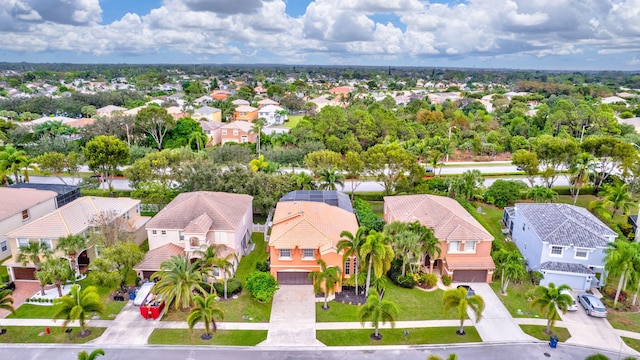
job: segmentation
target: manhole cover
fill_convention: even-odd
[[[544,355],[546,357],[550,357],[551,355],[550,354],[545,352]]]

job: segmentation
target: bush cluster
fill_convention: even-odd
[[[354,209],[360,224],[362,226],[366,228],[367,232],[371,230],[382,231],[384,224],[384,220],[377,216],[372,210],[370,204],[359,198],[354,199]]]
[[[246,280],[246,288],[258,302],[266,302],[271,301],[278,287],[278,283],[274,277],[274,276],[269,273],[257,271],[249,275]]]
[[[402,272],[402,260],[396,259],[391,263],[391,267],[387,273],[387,276],[397,285],[404,288],[412,288],[417,284],[412,274],[406,273],[403,277]]]
[[[451,285],[452,281],[452,278],[450,276],[446,275],[442,275],[441,279],[443,284],[443,285],[447,286]]]
[[[260,272],[269,272],[270,270],[270,268],[268,260],[263,260],[265,261],[260,261],[256,263],[256,270]]]

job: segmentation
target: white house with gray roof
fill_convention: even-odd
[[[544,276],[541,285],[552,283],[557,285],[566,284],[575,289],[586,290],[604,285],[606,274],[604,268],[605,250],[619,235],[608,227],[587,210],[580,207],[564,204],[531,204],[519,203],[512,207],[505,208],[503,220],[508,229],[513,241],[526,259],[527,265],[530,270],[541,272]]]

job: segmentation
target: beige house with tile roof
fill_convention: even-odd
[[[341,240],[340,233],[345,230],[355,234],[358,228],[358,224],[355,214],[339,207],[322,202],[304,201],[282,201],[277,204],[273,219],[273,224],[270,239],[268,245],[271,272],[281,284],[310,284],[309,273],[321,269],[317,262],[320,258],[325,261],[328,267],[337,266],[345,277],[349,277],[353,266],[342,263],[342,255],[337,252],[337,243]],[[342,289],[338,285],[337,292]]]
[[[149,242],[149,251],[142,262],[134,267],[142,278],[149,278],[153,272],[160,270],[160,264],[172,256],[181,254],[191,257],[198,257],[197,251],[201,250],[209,245],[216,245],[223,246],[222,256],[232,253],[236,255],[238,260],[250,251],[249,245],[253,226],[253,211],[252,204],[253,198],[248,195],[217,192],[200,191],[180,194],[146,224],[146,230]]]
[[[68,204],[6,234],[13,257],[5,262],[11,279],[18,280],[34,280],[35,267],[31,262],[25,266],[16,261],[19,247],[32,242],[39,242],[45,244],[54,250],[59,238],[71,235],[85,234],[92,228],[95,218],[104,214],[110,214],[127,219],[124,230],[131,233],[138,244],[144,240],[145,236],[143,229],[149,218],[140,216],[139,200],[127,198],[94,197],[81,197]],[[78,257],[89,261],[97,256],[95,249],[93,246],[79,253]],[[79,260],[78,264],[83,264],[83,260]],[[63,256],[62,252],[55,255]]]
[[[240,143],[256,143],[257,139],[257,134],[253,130],[253,124],[249,122],[245,121],[233,121],[233,122],[225,124],[220,128],[221,132],[221,143],[224,144],[229,142]]]
[[[384,197],[384,218],[387,223],[395,221],[406,222],[417,221],[421,224],[432,229],[436,238],[440,241],[441,255],[435,262],[435,268],[439,269],[442,274],[451,276],[455,282],[490,282],[495,269],[495,265],[490,255],[493,237],[484,227],[455,200],[447,197],[423,194],[415,195],[391,196]]]
[[[12,254],[12,250],[9,245],[9,241],[6,234],[43,216],[53,211],[57,208],[56,198],[58,194],[54,191],[3,187],[0,190],[0,222],[0,259],[4,259]]]

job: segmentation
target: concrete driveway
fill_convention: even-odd
[[[267,339],[257,346],[302,346],[306,347],[313,346],[325,346],[315,338],[316,329],[315,296],[312,285],[281,285],[279,289],[274,296],[268,331]]]
[[[515,321],[498,297],[488,284],[484,283],[469,283],[476,294],[481,296],[484,300],[485,304],[485,309],[481,321],[475,323],[475,326],[480,336],[484,342],[500,342],[523,341],[536,341],[538,340],[524,333],[520,327]],[[469,311],[469,317],[475,320],[471,311]]]

